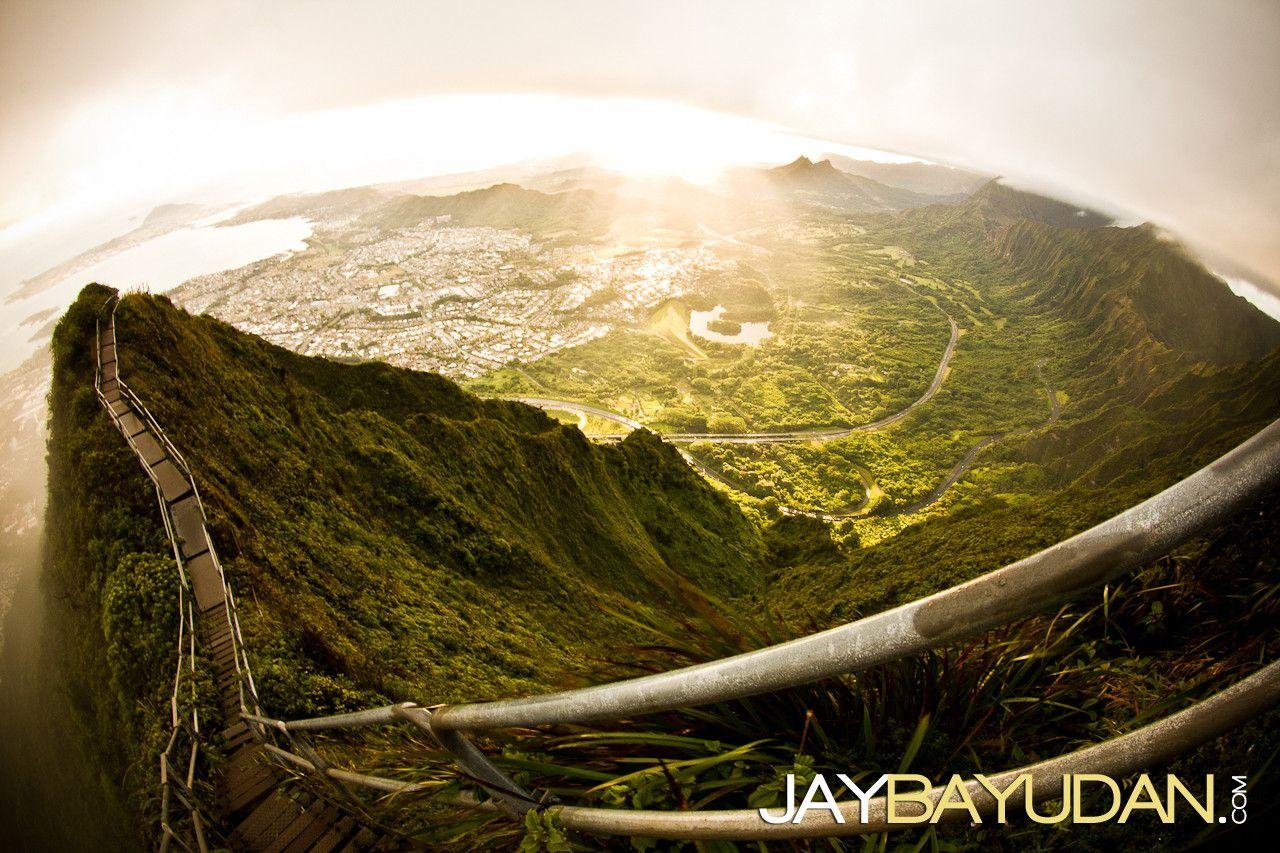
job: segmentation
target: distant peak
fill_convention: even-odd
[[[802,155],[785,166],[780,167],[780,171],[794,172],[799,171],[811,171],[815,170],[830,171],[836,171],[836,167],[833,164],[830,159],[824,159],[820,161],[815,161],[806,156]]]

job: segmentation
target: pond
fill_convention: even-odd
[[[723,305],[718,305],[709,311],[690,311],[689,326],[691,333],[705,340],[721,343],[757,346],[774,335],[769,329],[769,321],[740,323],[740,330],[735,334],[726,334],[711,330],[708,325],[719,320],[726,310]]]

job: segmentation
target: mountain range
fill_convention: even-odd
[[[519,403],[479,399],[437,374],[304,357],[153,296],[127,295],[117,313],[121,372],[187,457],[209,511],[210,530],[237,595],[262,703],[280,718],[343,711],[396,701],[434,702],[494,698],[581,682],[602,660],[655,646],[653,625],[711,621],[740,638],[828,626],[957,583],[1094,523],[1192,471],[1275,416],[1280,396],[1280,328],[1152,228],[1117,229],[1100,214],[989,182],[957,204],[803,159],[749,177],[765,200],[849,229],[868,246],[892,246],[913,272],[937,270],[975,299],[966,305],[942,288],[929,296],[948,316],[975,317],[973,304],[1002,306],[1064,349],[1050,353],[1069,412],[994,445],[993,481],[1037,486],[988,496],[959,512],[928,519],[876,544],[836,546],[826,525],[806,518],[755,519],[694,471],[674,448],[641,429],[617,444],[590,444],[580,431]],[[46,558],[49,596],[66,637],[69,686],[103,767],[145,809],[172,681],[162,673],[171,651],[171,559],[153,490],[93,395],[95,316],[113,290],[91,284],[53,330]],[[240,214],[241,220],[311,214],[369,229],[408,227],[439,215],[458,223],[588,238],[609,229],[617,200],[604,190],[576,187],[553,193],[502,184],[448,196],[397,195],[370,188],[276,199]],[[914,726],[920,697],[909,691],[894,699],[909,711],[891,725]],[[976,389],[951,385],[938,398],[965,402]],[[793,731],[751,735],[787,739]]]

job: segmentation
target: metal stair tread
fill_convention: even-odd
[[[183,555],[188,558],[211,548],[204,525],[204,516],[198,498],[193,494],[175,503],[170,507],[170,512]]]
[[[166,501],[171,503],[176,501],[191,491],[191,485],[185,476],[170,459],[166,459],[150,468],[160,486],[160,490]]]
[[[135,449],[144,462],[149,466],[154,466],[168,456],[165,449],[150,431],[144,430],[133,438]]]
[[[284,829],[294,823],[303,813],[301,806],[278,788],[269,795],[263,798],[232,831],[232,838],[244,840],[252,849],[260,849],[279,836]]]
[[[306,828],[282,848],[277,848],[274,844],[263,853],[276,853],[276,849],[283,853],[302,853],[309,850],[342,818],[343,812],[335,806],[330,804],[315,814],[312,824]]]
[[[290,824],[283,828],[276,835],[263,849],[263,853],[278,853],[288,847],[296,840],[306,835],[315,826],[325,827],[328,823],[322,822],[322,817],[330,806],[324,801],[313,796],[305,803],[300,802],[299,814]]]
[[[195,596],[198,610],[203,613],[226,601],[221,578],[210,554],[206,552],[188,561],[187,569]]]
[[[355,821],[350,816],[344,816],[320,838],[312,849],[313,853],[330,853],[343,843],[356,827]]]
[[[141,420],[134,414],[128,410],[127,406],[121,399],[110,405],[114,413],[116,405],[124,406],[125,412],[119,413],[117,422],[122,433],[130,438],[145,430],[145,426]]]

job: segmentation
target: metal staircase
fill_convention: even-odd
[[[176,847],[202,853],[212,847],[259,851],[355,851],[404,849],[406,842],[377,827],[342,803],[297,785],[271,751],[280,749],[271,742],[277,734],[248,719],[261,714],[236,611],[236,603],[208,533],[203,503],[187,463],[121,376],[113,297],[97,327],[96,394],[152,481],[180,577],[176,665],[171,703],[171,736],[160,758],[161,806],[161,851]],[[217,691],[217,718],[202,720],[196,704],[196,671],[208,665]],[[204,804],[196,791],[197,773],[212,769],[215,799]],[[210,769],[205,760],[206,746],[215,745],[226,760]]]

